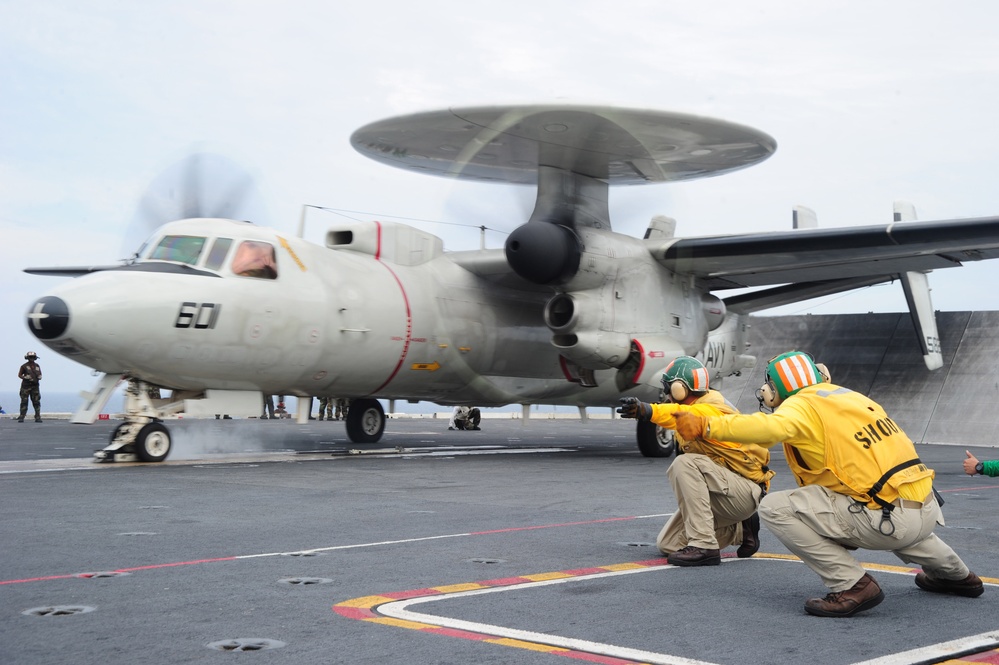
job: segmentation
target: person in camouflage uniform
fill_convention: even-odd
[[[36,362],[37,356],[34,352],[30,351],[24,355],[26,362],[19,368],[18,377],[21,381],[20,396],[20,413],[17,422],[23,422],[27,412],[28,402],[30,398],[35,414],[35,422],[41,422],[40,409],[40,391],[39,386],[42,375],[42,371]]]
[[[324,420],[324,414],[327,420],[333,420],[333,410],[334,398],[323,396],[318,397],[319,403],[319,409],[318,420]]]

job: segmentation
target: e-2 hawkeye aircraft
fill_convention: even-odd
[[[263,395],[334,396],[353,399],[345,429],[353,443],[378,442],[386,425],[381,399],[489,406],[542,404],[612,407],[626,394],[651,402],[659,397],[658,376],[678,355],[696,355],[707,365],[715,382],[755,364],[747,349],[748,314],[756,310],[897,279],[904,285],[928,367],[939,366],[940,353],[925,272],[998,256],[999,218],[915,222],[904,207],[888,225],[819,229],[806,209],[799,210],[803,226],[792,231],[677,238],[673,219],[656,216],[641,239],[613,232],[608,210],[608,187],[679,181],[722,174],[756,164],[774,154],[776,141],[760,131],[724,121],[676,113],[610,107],[529,105],[450,109],[392,118],[364,126],[350,137],[358,152],[386,164],[440,176],[536,186],[534,213],[510,234],[503,249],[445,252],[442,239],[402,223],[342,222],[327,229],[324,246],[252,223],[195,213],[162,226],[130,261],[106,267],[26,269],[29,273],[77,276],[35,301],[27,312],[27,327],[49,348],[104,374],[73,420],[91,423],[120,379],[127,381],[125,418],[97,459],[159,461],[168,455],[172,439],[163,421],[178,415],[260,414]],[[653,425],[639,422],[638,446],[647,457],[671,454],[672,441]],[[715,294],[742,287],[761,287],[723,300]],[[298,421],[306,421],[311,400],[299,400]]]

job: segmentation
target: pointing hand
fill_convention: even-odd
[[[650,404],[642,402],[633,396],[619,399],[622,405],[617,411],[624,418],[628,418],[647,421],[651,419],[652,413],[652,408]]]

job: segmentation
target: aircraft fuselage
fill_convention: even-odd
[[[656,392],[642,380],[677,355],[703,350],[708,327],[688,284],[654,264],[640,241],[608,232],[589,240],[574,288],[504,287],[491,280],[486,267],[461,265],[462,253],[444,253],[440,239],[402,224],[358,223],[330,229],[325,247],[246,223],[214,219],[192,219],[166,224],[134,264],[82,276],[52,290],[29,310],[29,326],[49,348],[107,374],[121,374],[174,390],[248,390],[271,394],[328,395],[491,405],[542,403],[610,405],[626,390],[652,400]],[[242,244],[272,247],[273,274],[237,274]],[[632,361],[626,382],[619,375],[634,341],[640,344],[638,366]],[[44,316],[53,311],[55,298],[64,303],[63,329]],[[195,259],[180,252],[194,238],[202,251]],[[229,254],[221,260],[210,251],[223,239]],[[573,366],[590,375],[589,386],[573,375]],[[554,311],[548,304],[562,297]]]

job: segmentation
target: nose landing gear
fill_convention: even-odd
[[[125,395],[125,415],[126,421],[118,426],[111,435],[109,445],[94,454],[95,460],[105,462],[129,462],[133,461],[152,462],[162,462],[168,455],[173,445],[169,431],[156,415],[163,410],[164,404],[172,401],[159,399],[159,389],[137,380],[129,379]]]

